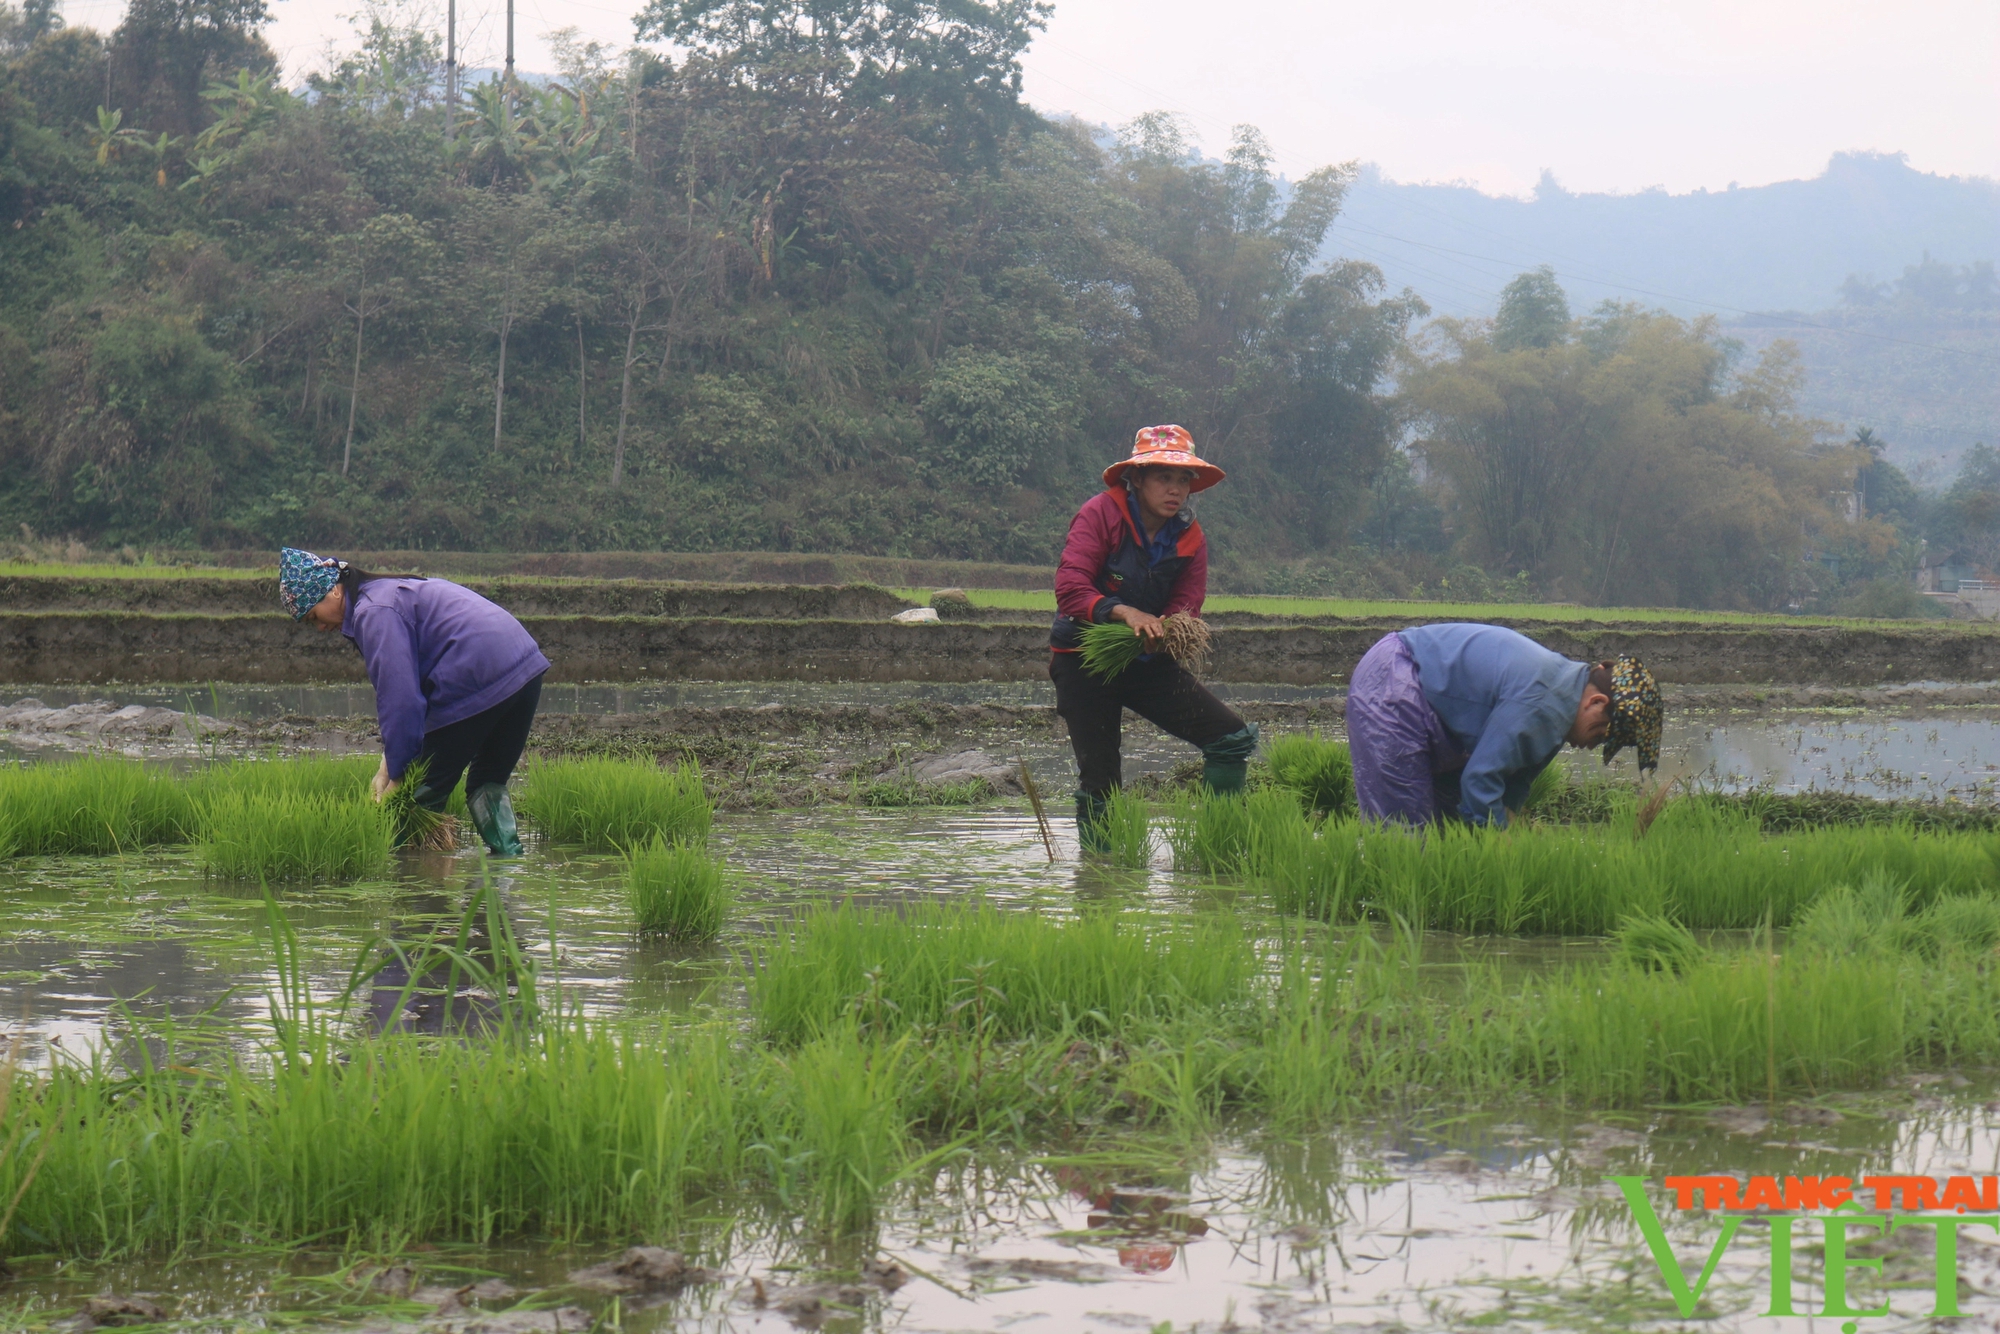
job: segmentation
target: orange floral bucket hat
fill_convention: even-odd
[[[1131,457],[1113,464],[1103,472],[1106,487],[1116,487],[1127,471],[1134,467],[1157,466],[1189,469],[1196,474],[1191,491],[1199,492],[1222,482],[1226,475],[1222,469],[1199,458],[1195,453],[1191,435],[1184,427],[1177,425],[1160,425],[1140,429],[1137,433]]]

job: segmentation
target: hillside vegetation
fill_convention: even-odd
[[[371,20],[354,51],[292,93],[259,38],[264,0],[135,0],[112,34],[64,26],[48,0],[0,12],[0,522],[105,548],[269,550],[283,541],[346,550],[808,552],[1049,565],[1072,513],[1140,425],[1179,420],[1231,477],[1199,502],[1222,584],[1240,591],[1661,603],[1766,610],[1823,600],[1848,576],[1820,556],[1845,543],[1886,559],[1898,534],[1851,524],[1840,501],[1868,451],[1826,444],[1794,404],[1800,385],[1785,345],[1749,358],[1708,323],[1628,304],[1574,318],[1553,279],[1524,274],[1495,322],[1443,323],[1414,338],[1427,309],[1364,261],[1320,258],[1357,176],[1350,163],[1281,182],[1259,133],[1239,126],[1222,160],[1202,158],[1171,115],[1142,116],[1114,139],[1039,116],[1019,101],[1019,57],[1048,11],[1032,2],[653,5],[637,17],[677,58],[567,43],[562,79],[546,86],[474,84],[447,125],[436,33]]]

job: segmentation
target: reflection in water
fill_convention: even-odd
[[[1954,799],[1991,803],[2000,780],[2000,720],[1975,717],[1866,718],[1814,716],[1704,725],[1698,722],[1684,726],[1681,737],[1668,736],[1667,747],[1685,757],[1691,772],[1711,784],[1731,790],[1762,786],[1782,793],[1816,789],[1890,798]]]
[[[468,884],[460,900],[440,892],[411,896],[383,941],[382,962],[372,975],[367,1008],[372,1031],[441,1035],[448,1033],[492,1034],[507,1024],[532,1017],[533,984],[508,902],[509,877],[489,879],[483,871]]]

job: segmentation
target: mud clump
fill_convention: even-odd
[[[157,1302],[141,1296],[105,1295],[86,1300],[82,1309],[70,1324],[71,1330],[84,1331],[105,1327],[150,1324],[164,1321],[167,1317],[166,1310]]]
[[[720,1273],[688,1262],[682,1253],[655,1247],[636,1247],[626,1250],[618,1260],[573,1271],[568,1280],[577,1287],[609,1294],[630,1294],[669,1291],[700,1283],[711,1283],[720,1279]]]

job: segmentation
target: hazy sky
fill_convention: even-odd
[[[1834,150],[1905,151],[1919,170],[2000,177],[2000,0],[1400,0],[1227,0],[1058,0],[1053,24],[1026,57],[1028,97],[1039,109],[1117,123],[1152,108],[1182,111],[1207,150],[1219,153],[1234,123],[1260,125],[1288,173],[1354,157],[1379,163],[1393,180],[1470,182],[1491,193],[1525,193],[1547,167],[1572,191],[1693,190],[1817,175]],[[632,40],[631,4],[608,0],[517,0],[517,65],[527,71],[551,69],[543,33],[569,24],[617,46]],[[345,42],[360,0],[273,0],[270,38],[292,77],[322,62],[329,41]],[[468,56],[498,63],[505,0],[461,0]],[[68,0],[69,21],[114,27],[123,0]],[[419,0],[442,18],[444,0]]]

